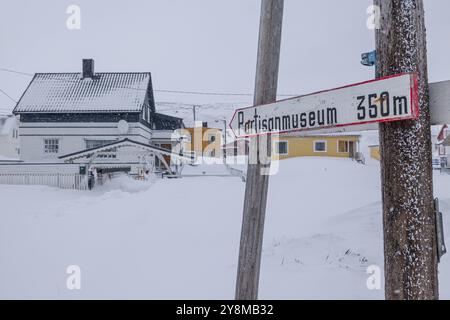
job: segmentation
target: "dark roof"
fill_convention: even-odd
[[[179,129],[184,127],[183,119],[163,114],[158,113],[154,113],[153,116],[154,125],[154,129],[159,130],[174,130]]]
[[[60,113],[75,112],[79,113],[94,112],[140,112],[144,105],[149,105],[154,111],[154,105],[151,78],[151,73],[96,73],[94,77],[82,79],[81,73],[37,73],[34,77],[14,110],[14,114],[27,113]]]

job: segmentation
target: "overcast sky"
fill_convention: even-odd
[[[0,67],[29,73],[40,72],[78,72],[81,68],[81,58],[95,58],[96,71],[152,71],[155,89],[191,91],[253,93],[259,21],[260,0],[81,0],[1,0],[0,19]],[[302,94],[366,80],[373,77],[374,69],[360,66],[360,53],[374,49],[374,33],[366,27],[367,14],[366,10],[372,0],[285,0],[285,12],[279,85],[279,93]],[[438,0],[425,0],[428,35],[429,70],[431,82],[450,79],[450,18],[450,1]],[[227,101],[246,102],[251,103],[251,97],[190,96],[164,93],[156,93],[157,101],[198,103]],[[30,81],[30,77],[0,71],[0,87],[17,101]],[[67,7],[74,4],[81,8],[81,30],[70,30],[66,27]],[[0,92],[0,113],[12,109],[14,103]]]

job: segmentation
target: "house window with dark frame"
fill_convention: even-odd
[[[276,141],[275,144],[275,153],[279,155],[287,155],[288,153],[288,142],[286,141]]]
[[[57,154],[59,151],[59,139],[44,139],[44,153],[47,154]]]
[[[325,141],[314,141],[314,152],[319,152],[323,153],[327,152],[327,142]]]
[[[338,141],[338,152],[341,153],[349,153],[349,141]]]
[[[216,141],[216,135],[214,134],[209,134],[208,141],[212,143]]]

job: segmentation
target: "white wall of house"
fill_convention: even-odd
[[[15,116],[1,119],[0,126],[0,158],[13,159],[18,159],[20,151],[19,140],[18,122]]]
[[[52,161],[57,160],[60,156],[81,151],[88,148],[88,141],[118,141],[127,138],[142,143],[149,144],[152,137],[152,130],[140,123],[130,123],[128,133],[124,134],[119,133],[116,123],[44,123],[19,123],[20,136],[21,160],[28,161]],[[49,140],[57,140],[57,152],[49,152]]]

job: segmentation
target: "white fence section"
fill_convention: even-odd
[[[78,174],[70,174],[32,173],[28,173],[8,174],[0,173],[0,184],[21,185],[42,185],[55,187],[63,189],[88,190],[88,185],[87,176]]]
[[[60,188],[63,189],[86,190],[88,189],[88,176],[80,174],[80,164],[65,164],[57,163],[53,164],[41,163],[32,164],[28,163],[11,163],[9,164],[0,164],[0,184],[21,185],[42,185]]]

